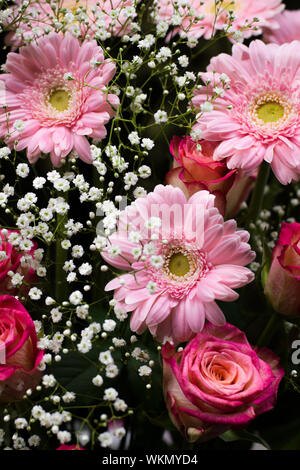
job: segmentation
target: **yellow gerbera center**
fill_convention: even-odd
[[[293,103],[290,99],[291,98],[283,93],[276,91],[268,91],[258,96],[254,96],[250,98],[249,107],[249,113],[248,115],[252,121],[257,127],[268,132],[283,128],[288,125],[290,121],[294,119],[296,115]]]
[[[224,0],[216,4],[215,0],[214,0],[212,4],[210,3],[207,11],[210,13],[215,14],[218,10],[218,12],[226,10],[227,11],[234,11],[238,8],[237,1],[231,0]]]
[[[168,268],[169,272],[177,277],[183,277],[190,272],[191,268],[190,263],[190,261],[187,256],[179,252],[172,255],[169,261]]]
[[[267,102],[259,106],[256,111],[257,113],[257,117],[261,120],[266,123],[272,122],[276,122],[283,118],[284,116],[285,111],[283,106],[277,102],[273,101],[269,102]]]
[[[55,90],[50,96],[49,101],[52,107],[56,109],[58,111],[63,111],[67,110],[69,106],[70,96],[67,91],[63,90]]]

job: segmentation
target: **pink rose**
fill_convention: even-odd
[[[0,263],[0,292],[5,293],[9,293],[16,296],[19,292],[19,288],[17,288],[12,284],[10,276],[8,276],[8,272],[12,271],[21,275],[24,276],[23,283],[21,290],[24,294],[28,290],[26,284],[29,285],[35,282],[36,278],[34,269],[26,263],[20,261],[24,255],[30,255],[34,260],[34,253],[37,248],[37,244],[33,243],[31,250],[25,252],[19,251],[8,241],[10,235],[14,233],[19,234],[19,230],[6,230],[5,236],[0,228],[0,251],[4,253],[6,257]]]
[[[38,350],[37,343],[38,339],[33,321],[29,314],[21,303],[14,297],[7,295],[2,295],[0,298],[0,343],[1,347],[0,364],[0,402],[7,402],[21,400],[27,389],[36,387],[41,377],[41,373],[38,368],[43,356],[43,351]]]
[[[229,170],[226,163],[212,160],[214,151],[218,145],[218,142],[211,142],[204,140],[198,142],[201,146],[201,151],[197,149],[197,144],[189,137],[180,138],[174,135],[170,145],[170,151],[174,158],[173,168],[166,174],[166,182],[176,187],[180,187],[188,198],[200,190],[207,190],[215,195],[215,205],[224,216],[227,205],[228,216],[232,217],[238,212],[240,205],[248,196],[253,182],[253,178],[245,177],[242,173],[238,173],[237,170]]]
[[[64,444],[60,446],[55,450],[85,450],[84,448],[77,444],[69,445]]]
[[[217,436],[232,428],[242,427],[258,415],[273,408],[275,403],[279,383],[285,373],[279,365],[279,359],[265,347],[258,352],[251,348],[244,333],[235,327],[229,324],[220,327],[207,323],[203,331],[193,338],[182,351],[176,352],[175,348],[168,343],[164,345],[162,353],[164,366],[163,375],[165,400],[171,418],[174,424],[185,436],[190,442],[203,441]]]
[[[300,223],[283,223],[277,244],[273,251],[271,267],[268,275],[265,287],[265,293],[269,299],[275,311],[288,316],[300,316]]]

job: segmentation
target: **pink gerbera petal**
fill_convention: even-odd
[[[237,230],[235,221],[224,221],[218,210],[213,206],[214,196],[205,191],[200,191],[187,201],[182,191],[176,187],[159,185],[151,193],[128,206],[121,214],[118,230],[112,236],[102,254],[106,262],[131,272],[130,277],[124,275],[108,283],[106,290],[115,290],[115,300],[124,303],[127,312],[132,310],[131,321],[131,329],[139,333],[148,328],[159,341],[170,338],[176,343],[188,340],[203,328],[206,318],[216,325],[224,324],[225,319],[215,300],[231,301],[236,299],[239,295],[232,289],[240,287],[252,281],[254,275],[244,265],[252,261],[255,255],[248,244],[249,233]],[[134,259],[133,254],[137,248],[140,258]],[[136,242],[132,241],[137,236]]]
[[[13,147],[16,140],[18,141],[18,150],[27,148],[27,156],[30,162],[34,162],[44,153],[49,153],[54,166],[59,167],[62,161],[72,150],[86,163],[92,163],[90,145],[86,137],[101,139],[106,135],[105,125],[114,114],[111,103],[115,108],[118,104],[118,96],[108,95],[102,89],[111,78],[115,70],[115,66],[111,61],[102,59],[101,67],[92,69],[91,60],[99,56],[103,57],[102,49],[97,45],[96,41],[84,42],[81,46],[79,41],[68,33],[64,36],[58,33],[52,33],[40,39],[34,44],[30,44],[22,48],[19,54],[9,53],[7,58],[6,67],[8,73],[0,77],[0,81],[4,81],[7,100],[7,108],[1,107],[0,116],[0,137],[4,138],[9,146]],[[87,69],[83,71],[76,61],[81,54],[89,59]],[[98,78],[101,86],[87,86]],[[23,127],[14,127],[16,120],[22,121]],[[11,130],[8,136],[6,119]],[[68,73],[74,79],[68,80]],[[22,87],[15,85],[22,81]]]
[[[300,175],[300,144],[298,137],[300,130],[300,97],[299,86],[300,64],[300,41],[295,41],[281,45],[273,44],[264,44],[261,40],[251,41],[249,48],[239,44],[233,47],[232,57],[224,53],[212,59],[203,78],[205,82],[209,81],[224,88],[224,92],[215,100],[213,112],[199,112],[195,129],[202,132],[203,138],[210,141],[220,141],[214,152],[213,158],[218,161],[226,159],[228,168],[255,171],[265,159],[270,164],[276,176],[282,184],[299,181]],[[201,105],[208,100],[209,96],[214,94],[213,87],[209,85],[195,91],[192,103],[195,109],[201,111]]]

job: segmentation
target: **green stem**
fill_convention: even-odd
[[[269,339],[271,338],[273,333],[274,333],[274,327],[277,323],[278,318],[278,314],[275,312],[270,316],[269,320],[261,334],[257,342],[257,347],[260,347],[265,344],[268,337],[269,335]]]
[[[252,222],[256,221],[259,215],[263,205],[263,199],[266,185],[268,181],[270,170],[270,166],[268,162],[263,161],[260,167],[254,190],[252,196],[247,217],[248,226]]]
[[[62,240],[60,236],[61,230],[65,217],[64,215],[57,214],[57,222],[56,243],[55,266],[56,271],[55,274],[55,300],[60,303],[65,300],[66,290],[66,274],[64,270],[63,271],[63,266],[66,260],[67,254],[67,250],[63,249],[61,245]]]

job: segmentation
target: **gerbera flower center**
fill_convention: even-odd
[[[237,1],[235,0],[224,0],[221,2],[216,6],[216,2],[214,1],[212,6],[210,3],[210,13],[215,14],[216,12],[217,7],[219,8],[217,9],[221,11],[225,10],[229,12],[230,11],[236,11],[236,10],[238,7]]]
[[[82,7],[87,10],[88,6],[88,0],[64,0],[62,6],[62,8],[65,8],[71,10],[71,11],[74,15],[79,8],[80,7]]]
[[[264,132],[273,132],[276,130],[282,129],[291,122],[295,115],[293,103],[290,100],[285,94],[275,91],[270,91],[258,96],[254,96],[250,99],[249,106],[249,116],[254,124]]]
[[[189,273],[191,268],[190,263],[190,261],[187,256],[182,253],[174,253],[169,260],[169,263],[168,268],[170,272],[171,273],[178,277],[180,277],[184,276]]]
[[[256,111],[258,118],[265,122],[265,123],[272,122],[276,122],[284,117],[285,110],[283,106],[279,103],[274,101],[270,101],[272,102],[267,102],[259,106]]]
[[[165,255],[164,270],[170,280],[182,282],[189,280],[197,270],[197,261],[195,257],[191,251],[185,250],[180,247],[172,247]]]
[[[66,110],[69,108],[70,96],[68,92],[64,90],[54,90],[56,91],[52,92],[49,98],[49,101],[52,107],[61,112]]]

